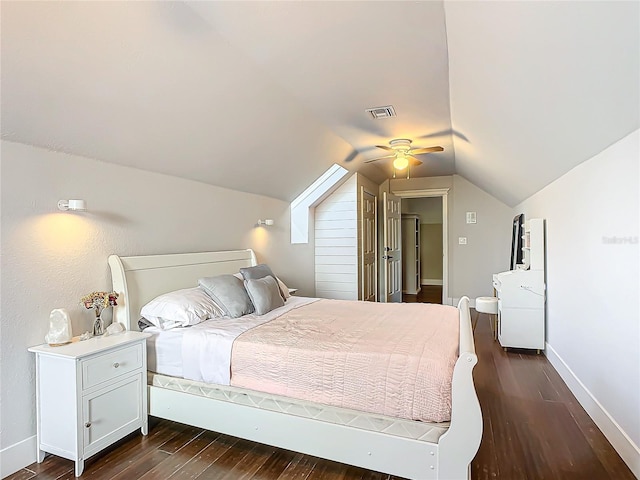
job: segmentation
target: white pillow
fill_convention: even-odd
[[[199,286],[170,292],[158,296],[141,308],[141,316],[160,329],[167,330],[173,328],[195,325],[210,318],[225,316],[222,310]]]

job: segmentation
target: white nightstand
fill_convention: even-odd
[[[75,461],[75,475],[79,477],[83,473],[85,459],[139,428],[145,436],[148,431],[147,400],[146,338],[150,335],[138,332],[124,332],[105,337],[95,337],[88,340],[55,347],[46,344],[29,348],[36,356],[36,385],[38,462],[42,462],[47,452]]]

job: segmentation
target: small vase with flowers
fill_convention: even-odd
[[[115,291],[110,292],[93,292],[81,298],[81,303],[88,309],[93,309],[95,313],[95,318],[93,326],[93,336],[99,336],[104,333],[104,323],[101,317],[102,312],[106,308],[116,306],[118,295]]]

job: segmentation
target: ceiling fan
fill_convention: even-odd
[[[389,152],[393,152],[392,154],[365,161],[366,164],[380,160],[393,158],[394,178],[396,171],[401,171],[408,168],[410,166],[416,166],[422,164],[422,162],[413,156],[435,152],[440,152],[444,150],[442,146],[436,146],[416,149],[412,149],[411,146],[412,141],[409,139],[394,139],[389,142],[389,146],[385,146],[377,145],[376,147],[380,148]],[[407,171],[407,178],[409,175],[409,171]]]

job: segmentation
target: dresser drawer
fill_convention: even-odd
[[[82,383],[83,389],[87,389],[99,384],[104,383],[137,369],[142,367],[143,363],[143,347],[140,343],[108,352],[83,361],[82,364]]]

